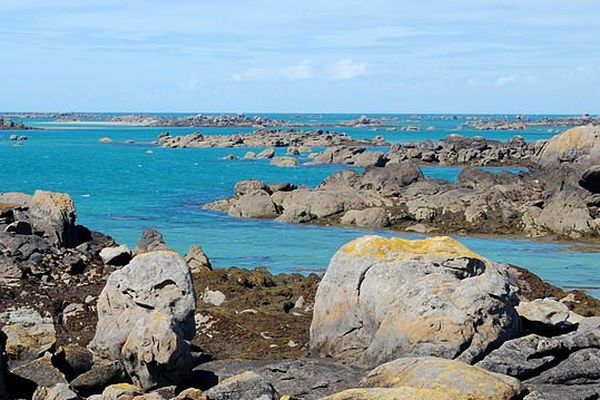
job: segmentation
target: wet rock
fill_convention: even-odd
[[[185,257],[185,260],[192,273],[197,273],[204,269],[212,270],[212,266],[210,261],[204,252],[202,248],[198,245],[191,245]]]
[[[121,246],[109,247],[105,248],[100,251],[99,255],[102,260],[106,265],[119,266],[123,266],[129,263],[131,259],[131,252],[127,245],[119,245]]]
[[[249,371],[238,375],[233,376],[224,380],[214,387],[205,392],[207,400],[227,400],[231,399],[244,400],[279,400],[279,395],[272,385],[261,376],[254,372]]]
[[[508,400],[516,398],[526,390],[519,380],[500,374],[492,373],[483,369],[458,361],[431,357],[423,357],[421,358],[402,358],[383,364],[372,371],[360,382],[359,386],[365,388],[397,388],[408,387],[418,389],[430,389],[444,393],[450,398],[490,400]]]
[[[59,383],[50,387],[40,387],[35,391],[33,395],[32,400],[80,400],[80,398],[75,392],[71,390],[68,384],[64,383]]]
[[[516,302],[516,291],[507,272],[499,266],[485,260],[449,237],[437,237],[414,241],[397,238],[385,238],[367,235],[343,246],[333,257],[317,291],[313,319],[310,331],[310,348],[313,355],[328,356],[347,362],[359,363],[365,366],[375,366],[397,357],[432,356],[455,358],[472,363],[484,356],[490,347],[520,333],[520,322],[513,306]]]
[[[123,361],[128,374],[136,385],[146,390],[161,386],[181,383],[189,378],[192,368],[192,358],[189,345],[185,340],[183,331],[179,323],[171,316],[160,311],[156,311],[149,314],[137,322],[128,337],[122,349]]]
[[[47,237],[51,244],[61,247],[69,247],[77,245],[77,232],[75,224],[76,214],[74,203],[69,195],[38,190],[34,194],[29,203],[29,221],[34,232],[38,232]]]
[[[110,275],[97,303],[98,319],[96,334],[89,347],[97,356],[111,360],[120,360],[121,349],[133,327],[138,321],[154,311],[159,311],[172,316],[183,332],[186,339],[191,339],[195,334],[194,321],[195,298],[191,275],[184,259],[174,252],[164,251],[157,251],[138,255],[126,266]]]
[[[8,359],[9,366],[13,368],[36,359],[53,347],[56,341],[56,334],[52,318],[50,317],[43,317],[36,311],[30,308],[23,307],[15,310],[8,310],[0,314],[0,325],[7,338],[5,345],[5,349]]]

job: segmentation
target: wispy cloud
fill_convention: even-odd
[[[368,64],[364,62],[355,61],[351,59],[341,59],[328,67],[328,71],[329,75],[332,79],[341,80],[348,80],[356,78],[367,73],[368,68]]]
[[[252,67],[242,71],[234,73],[230,79],[237,82],[263,80],[286,80],[291,81],[309,79],[313,76],[313,68],[310,61],[306,60],[303,60],[296,64],[277,68]]]

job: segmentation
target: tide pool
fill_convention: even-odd
[[[0,132],[0,191],[21,191],[31,193],[37,188],[72,194],[77,206],[79,223],[112,236],[118,241],[133,246],[144,228],[152,227],[161,231],[170,245],[183,254],[191,244],[200,244],[217,267],[234,265],[246,267],[266,266],[274,272],[323,270],[338,247],[355,237],[370,233],[389,235],[394,233],[239,219],[201,209],[201,204],[231,195],[236,182],[243,179],[259,179],[269,182],[291,182],[315,187],[328,175],[345,167],[335,165],[280,168],[269,165],[268,160],[222,160],[228,153],[240,156],[251,149],[163,149],[150,144],[162,132],[168,130],[172,135],[200,131],[206,134],[248,132],[253,129],[221,128],[204,129],[190,128],[147,128],[110,126],[46,124],[47,120],[34,123],[51,128],[44,131]],[[567,288],[578,287],[591,288],[590,293],[600,297],[599,254],[572,248],[574,244],[492,238],[458,237],[460,241],[487,258],[523,266],[553,283]],[[416,132],[390,132],[360,128],[338,129],[358,138],[380,135],[391,141],[438,139],[450,133],[468,134],[454,131],[460,121],[428,120],[422,124],[435,126],[435,130]],[[453,181],[461,169],[453,167],[424,167],[424,174]],[[488,135],[505,140],[517,134],[530,138],[545,138],[551,136],[545,129],[528,132],[493,132]],[[30,138],[22,147],[7,140],[9,134],[25,134]],[[324,121],[348,120],[354,116],[321,116]],[[113,144],[102,144],[97,141],[103,137],[113,138]],[[297,117],[299,121],[319,120],[319,116]],[[407,117],[398,116],[399,123],[409,124]],[[121,142],[132,139],[137,143],[126,145]],[[473,131],[469,135],[489,134]]]

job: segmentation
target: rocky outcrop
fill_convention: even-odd
[[[192,245],[185,256],[185,260],[192,274],[199,273],[204,270],[212,270],[212,266],[210,261],[207,256],[199,245]]]
[[[596,165],[600,165],[600,126],[587,125],[570,129],[554,137],[546,142],[538,156],[534,160],[536,164],[543,168],[567,169],[567,172],[576,171],[581,172],[587,168]]]
[[[334,255],[317,291],[311,331],[310,349],[312,354],[331,357],[347,362],[354,362],[371,367],[399,357],[432,355],[447,358],[457,358],[471,363],[480,359],[493,347],[520,332],[520,322],[513,307],[517,301],[516,292],[506,271],[472,252],[448,237],[442,237],[411,241],[403,239],[366,236],[346,244]]]
[[[251,371],[247,371],[238,375],[233,376],[224,380],[217,385],[206,392],[206,396],[207,400],[227,400],[231,399],[246,400],[254,400],[258,399],[265,400],[279,400],[279,395],[272,385],[272,384],[256,373]]]
[[[261,129],[248,134],[224,135],[203,135],[199,133],[195,133],[183,136],[171,136],[167,133],[161,134],[158,139],[160,145],[164,147],[175,148],[200,147],[266,147],[270,148],[283,147],[320,147],[329,146],[352,145],[383,146],[387,144],[380,137],[375,140],[357,140],[338,132],[321,130],[305,131],[292,129],[286,130],[269,130]]]
[[[28,204],[29,210],[29,222],[34,232],[39,233],[48,238],[51,243],[60,246],[71,247],[77,244],[77,235],[75,223],[76,215],[74,203],[70,197],[65,194],[42,191],[38,190],[34,194]]]

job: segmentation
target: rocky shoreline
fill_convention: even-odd
[[[565,292],[546,283],[525,270],[487,260],[448,237],[411,240],[365,236],[340,247],[323,275],[271,274],[265,269],[215,268],[199,246],[192,246],[184,258],[171,250],[157,231],[145,230],[133,252],[104,235],[77,225],[74,204],[68,195],[39,191],[32,196],[16,193],[1,194],[0,331],[0,399],[154,399],[398,399],[588,399],[600,394],[600,301],[579,291]]]
[[[488,118],[473,118],[463,126],[465,126],[484,131],[497,130],[524,130],[531,127],[557,127],[561,128],[588,125],[600,125],[600,117],[587,114],[579,116],[557,117],[551,117],[535,118],[528,116],[517,116],[516,119]]]
[[[328,149],[312,159],[335,162],[352,160],[353,165],[367,166],[364,172],[345,170],[329,176],[315,189],[285,184],[268,184],[258,181],[243,181],[238,183],[233,197],[207,204],[204,208],[225,212],[238,217],[275,219],[287,222],[333,225],[351,225],[368,228],[386,228],[399,231],[424,233],[481,234],[508,234],[571,240],[594,240],[600,237],[600,157],[600,128],[588,126],[569,130],[546,142],[529,145],[517,139],[507,144],[499,142],[497,147],[488,145],[495,142],[473,138],[452,138],[435,147],[439,151],[433,155],[440,162],[449,163],[494,165],[497,160],[503,165],[526,165],[530,170],[517,173],[502,172],[496,173],[470,167],[464,168],[454,184],[439,180],[425,178],[414,160],[423,160],[423,151],[411,152],[413,147],[396,147],[387,156],[382,152],[351,151],[358,148],[338,147]],[[468,145],[456,147],[452,142],[457,140]]]
[[[35,128],[33,128],[28,126],[21,122],[16,122],[10,119],[6,118],[0,117],[0,131],[5,130],[30,130]]]
[[[302,148],[348,145],[384,146],[388,144],[380,137],[369,140],[358,140],[341,133],[323,130],[307,131],[301,131],[293,129],[281,130],[261,129],[248,134],[226,135],[204,135],[197,133],[181,136],[171,136],[168,132],[160,135],[158,139],[159,146],[170,148],[219,147],[284,147]]]

